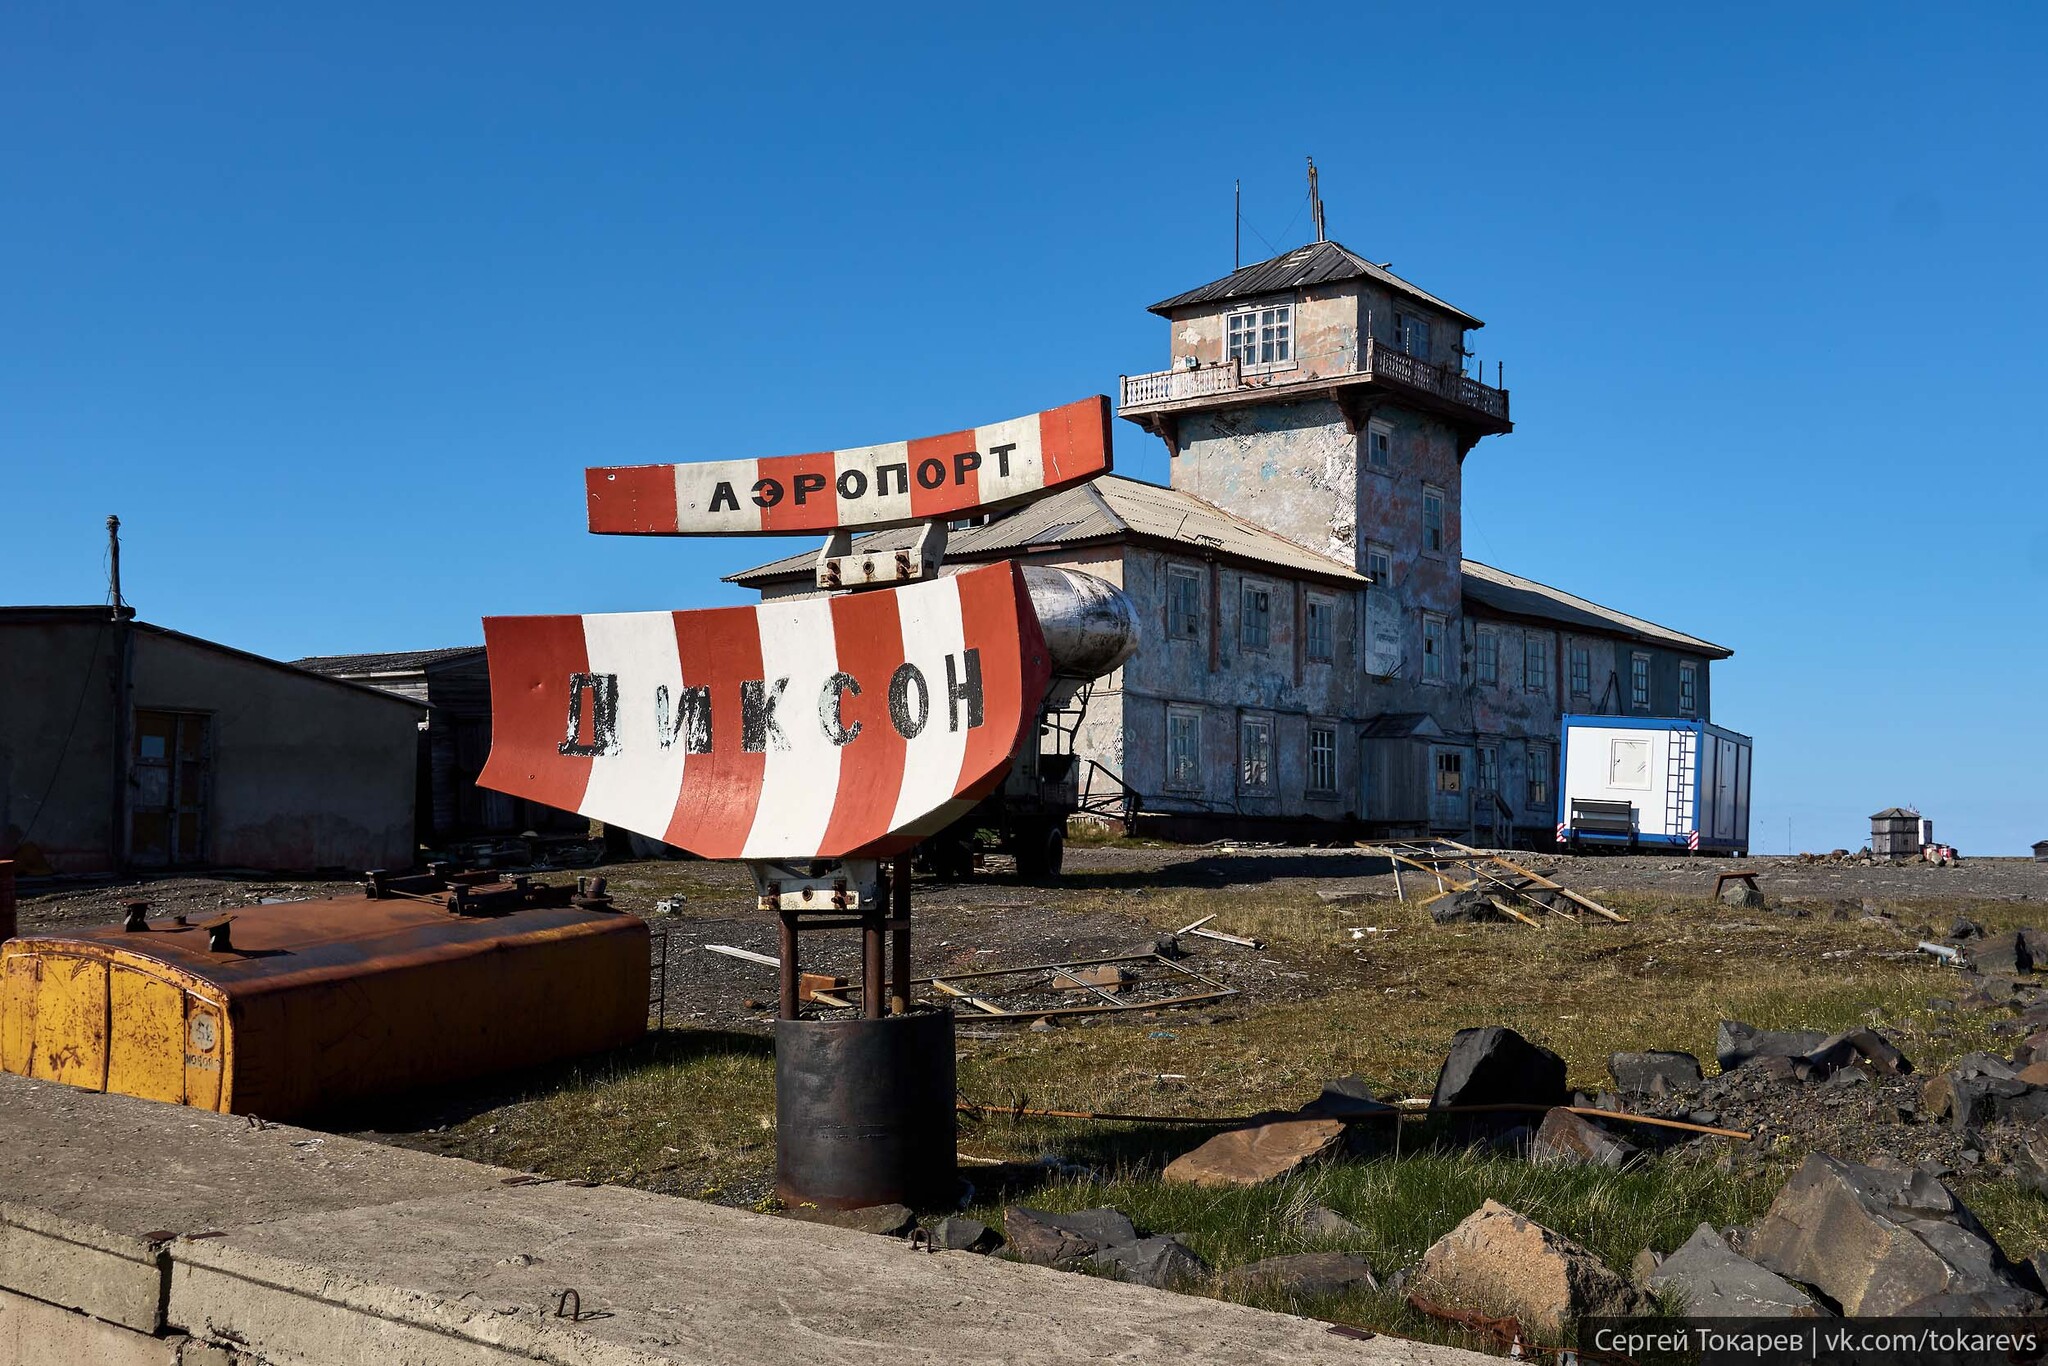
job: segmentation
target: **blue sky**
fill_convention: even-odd
[[[1073,399],[1165,363],[1166,329],[1143,306],[1229,269],[1232,179],[1243,179],[1248,261],[1307,239],[1302,156],[1320,165],[1331,235],[1489,321],[1474,344],[1513,389],[1517,432],[1483,442],[1466,463],[1466,553],[1735,647],[1714,675],[1716,719],[1757,737],[1757,850],[1859,846],[1878,807],[1916,801],[1966,853],[2015,853],[2048,834],[2048,475],[2043,475],[2045,20],[2028,6],[1661,7],[1343,6],[721,7],[66,5],[24,0],[0,10],[0,447],[0,602],[98,601],[106,513],[124,518],[127,594],[149,620],[279,656],[476,641],[484,613],[666,608],[740,600],[715,579],[777,545],[593,538],[582,532],[582,466],[801,451],[944,431]],[[1119,468],[1163,481],[1163,447],[1120,423]]]

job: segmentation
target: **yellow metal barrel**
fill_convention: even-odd
[[[0,945],[0,1070],[81,1087],[276,1119],[305,1116],[344,1104],[619,1046],[640,1038],[646,1027],[650,934],[638,916],[573,905],[523,906],[500,915],[456,915],[436,900],[359,895],[238,910],[219,946],[206,927],[165,920],[64,934],[28,934]]]

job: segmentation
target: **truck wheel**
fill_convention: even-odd
[[[1019,875],[1025,880],[1036,881],[1056,879],[1061,872],[1064,852],[1064,829],[1057,824],[1019,835],[1016,856]]]

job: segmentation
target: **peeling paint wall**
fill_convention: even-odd
[[[1187,413],[1181,424],[1180,453],[1172,462],[1171,483],[1283,537],[1347,565],[1357,565],[1358,444],[1333,400],[1302,401]]]

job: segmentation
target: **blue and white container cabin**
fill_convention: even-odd
[[[1749,845],[1752,738],[1699,719],[1566,714],[1562,719],[1559,844],[1572,846],[1617,847],[1747,855]]]

